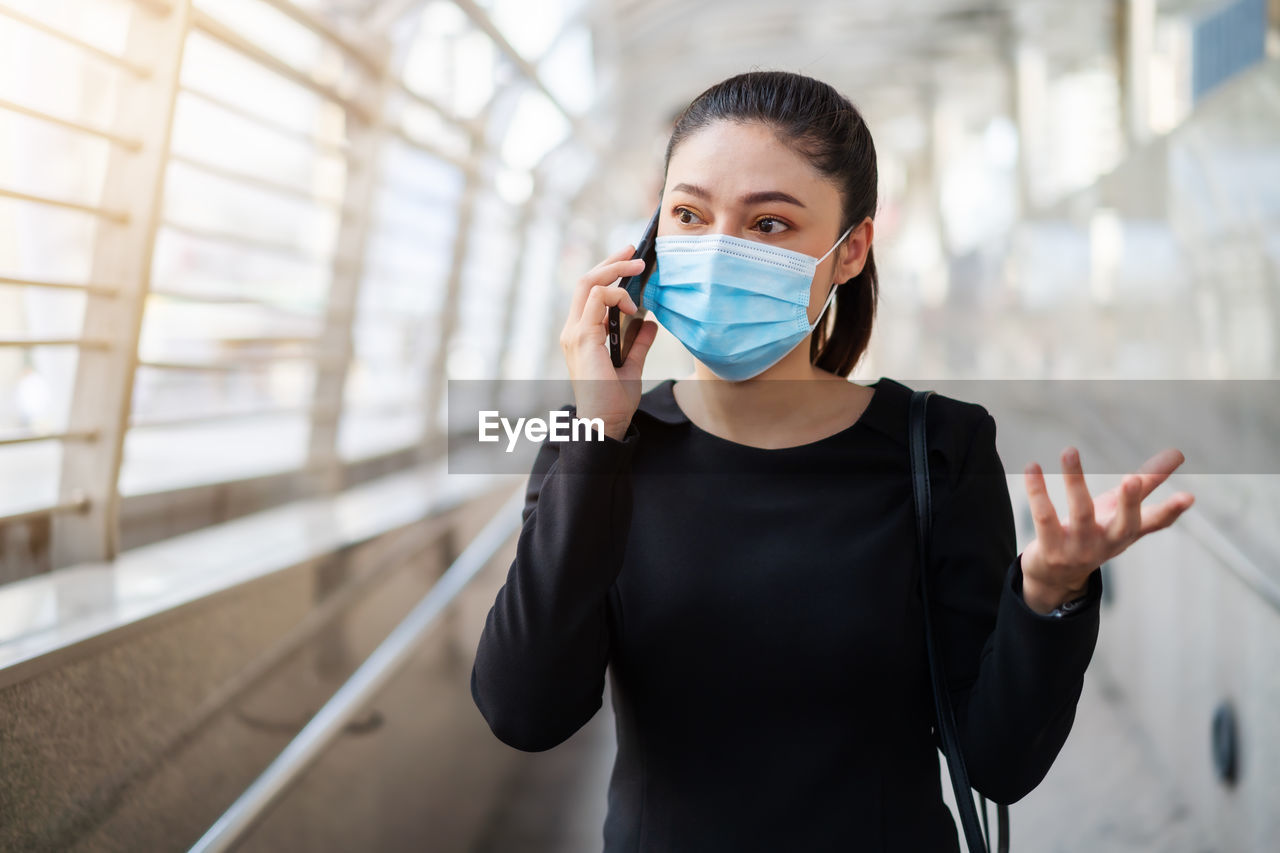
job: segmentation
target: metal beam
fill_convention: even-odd
[[[138,15],[131,18],[124,55],[155,72],[138,80],[123,81],[118,93],[113,134],[143,142],[139,152],[111,148],[102,193],[103,204],[127,212],[125,221],[103,220],[96,231],[89,280],[119,282],[119,293],[111,296],[88,292],[82,337],[112,340],[111,348],[80,350],[67,427],[68,432],[98,431],[101,441],[64,444],[58,496],[59,505],[86,503],[86,512],[54,515],[51,548],[52,567],[112,559],[120,550],[118,481],[134,383],[134,365],[164,188],[165,167],[180,69],[190,18],[190,0],[182,0],[168,16]]]
[[[338,434],[346,380],[353,349],[353,327],[359,291],[364,277],[364,262],[371,222],[371,213],[378,184],[379,164],[388,136],[386,123],[379,121],[351,127],[345,209],[336,242],[335,257],[347,259],[347,263],[333,265],[325,324],[320,348],[327,358],[316,372],[308,446],[308,467],[313,471],[315,490],[326,495],[343,488],[343,467],[337,450]],[[394,83],[384,65],[373,78],[363,81],[371,115],[382,117]],[[390,55],[389,45],[381,53]]]
[[[567,109],[542,80],[535,66],[513,47],[485,10],[472,0],[453,0],[456,6],[468,16],[476,27],[483,31],[508,58],[522,75],[540,91],[557,110],[561,112],[568,121],[575,134],[589,147],[598,152],[603,151],[605,146],[592,129],[581,121],[579,116]]]

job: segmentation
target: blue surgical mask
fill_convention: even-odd
[[[777,363],[816,328],[837,292],[834,284],[818,317],[811,324],[806,316],[815,269],[851,233],[852,225],[821,258],[775,246],[722,234],[658,236],[655,242],[657,261],[644,289],[643,306],[701,362],[721,378],[736,381],[752,378]]]

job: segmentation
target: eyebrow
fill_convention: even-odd
[[[745,205],[757,204],[774,201],[789,203],[802,208],[806,207],[803,203],[790,194],[776,190],[768,190],[749,193],[741,197],[740,202]],[[710,192],[700,186],[684,183],[680,183],[673,187],[673,191],[682,191],[708,200],[712,197]]]

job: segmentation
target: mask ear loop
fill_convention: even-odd
[[[851,232],[854,226],[852,224],[841,236],[827,252],[816,261],[819,264],[824,261],[833,251],[840,246]]]
[[[836,294],[839,284],[833,282],[830,289],[825,303],[818,317],[810,327],[810,332],[817,328]],[[834,250],[840,246],[851,232],[854,226],[851,225],[841,236],[836,242],[817,262],[819,264],[827,258]]]
[[[836,294],[839,285],[833,283],[826,301],[818,317],[810,327],[810,333],[820,324],[828,308],[832,302]]]

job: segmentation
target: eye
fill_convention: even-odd
[[[771,234],[780,233],[790,228],[787,224],[781,220],[773,217],[763,217],[756,222],[756,226],[762,233]]]
[[[673,212],[682,224],[694,224],[702,220],[692,211],[686,207],[678,206],[673,209]]]

